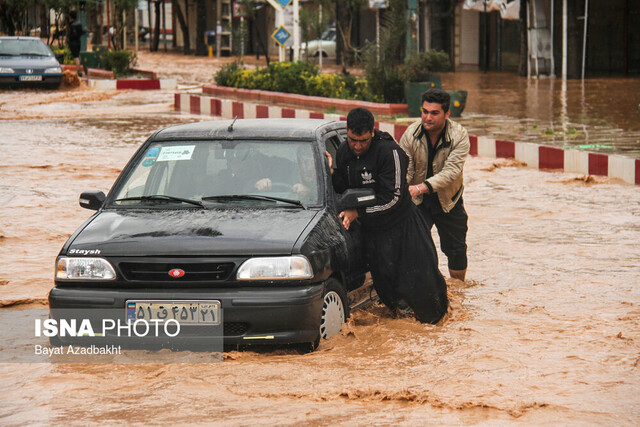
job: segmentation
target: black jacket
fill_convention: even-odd
[[[76,19],[70,24],[68,32],[68,44],[75,44],[79,45],[81,42],[81,37],[85,32],[82,27],[80,20]]]
[[[406,217],[412,207],[406,179],[408,163],[408,157],[388,133],[375,130],[370,147],[363,156],[355,156],[349,147],[346,141],[341,144],[336,153],[336,168],[332,176],[333,185],[336,192],[341,193],[350,188],[373,188],[376,194],[376,204],[371,207],[358,209],[359,217],[364,227],[379,227],[393,225]]]

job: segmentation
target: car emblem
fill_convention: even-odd
[[[32,69],[26,69],[26,73],[29,74],[33,74],[34,70]]]
[[[168,272],[168,273],[171,277],[178,278],[179,278],[185,275],[185,271],[181,269],[173,269]]]

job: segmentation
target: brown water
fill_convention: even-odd
[[[640,158],[640,78],[606,78],[563,81],[559,79],[531,79],[521,78],[512,73],[459,72],[442,74],[443,88],[450,90],[468,90],[467,105],[460,120],[472,133],[493,138],[540,143],[597,152],[626,154],[631,157]]]
[[[0,364],[0,425],[58,424],[139,424],[192,423],[233,425],[258,423],[336,425],[506,424],[637,424],[640,412],[640,188],[604,178],[587,182],[580,176],[523,169],[506,160],[472,158],[467,162],[465,202],[470,217],[468,282],[448,281],[453,306],[445,320],[436,326],[420,324],[409,318],[394,319],[381,306],[355,311],[343,334],[322,342],[318,351],[304,356],[287,349],[265,352],[229,352],[218,364]],[[133,152],[156,128],[201,119],[195,116],[176,115],[168,111],[173,92],[102,92],[74,91],[56,94],[29,92],[0,94],[0,305],[6,309],[43,304],[52,285],[54,258],[69,235],[92,213],[77,206],[79,192],[92,189],[107,191]],[[447,271],[441,254],[441,270]]]

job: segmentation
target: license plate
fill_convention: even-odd
[[[181,325],[185,324],[216,325],[220,324],[220,302],[216,300],[178,301],[156,300],[130,300],[126,302],[126,316],[128,321],[135,322],[136,320],[153,321],[157,320],[161,321],[174,320],[178,321]]]
[[[23,75],[19,77],[20,82],[21,81],[42,81],[42,76],[40,75]]]

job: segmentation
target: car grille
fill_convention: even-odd
[[[45,68],[40,67],[36,68],[36,67],[23,68],[19,68],[13,67],[15,73],[20,74],[40,74],[44,73],[45,69]],[[26,71],[31,69],[31,72]]]
[[[217,281],[223,281],[229,278],[235,266],[232,262],[181,263],[163,263],[141,262],[121,262],[119,265],[120,269],[127,280],[132,281],[175,282],[184,281],[194,282]],[[169,275],[169,271],[177,269],[184,271],[183,277],[173,277]]]

